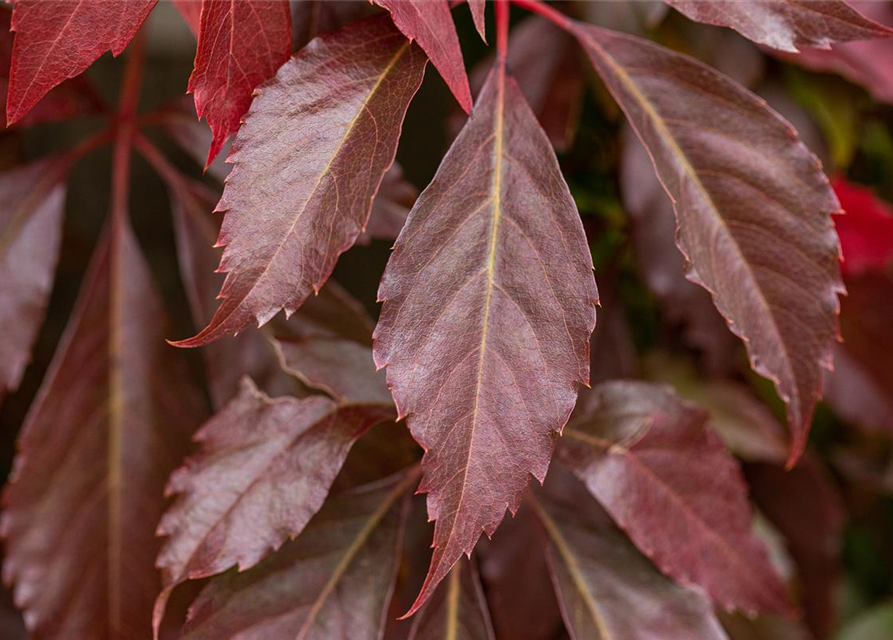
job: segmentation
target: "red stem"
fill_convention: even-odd
[[[116,119],[116,135],[112,161],[112,181],[111,210],[113,230],[113,237],[119,237],[127,218],[131,161],[131,148],[135,131],[135,121],[141,86],[145,53],[145,36],[141,30],[132,41],[122,84]]]
[[[571,32],[575,31],[575,24],[573,20],[566,15],[546,4],[540,0],[510,0],[516,5],[541,16],[549,20],[561,28]]]
[[[510,6],[508,0],[497,0],[494,4],[496,24],[496,40],[498,61],[500,66],[504,67],[506,61],[508,49],[509,15]]]

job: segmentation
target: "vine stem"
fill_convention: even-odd
[[[564,30],[571,32],[575,32],[575,24],[573,20],[566,15],[550,6],[540,0],[511,0],[511,2],[520,7],[537,14],[549,20]]]
[[[145,36],[142,29],[132,41],[126,68],[124,74],[115,122],[115,141],[113,150],[111,212],[114,236],[118,237],[122,225],[126,220],[128,206],[131,159],[131,149],[136,129],[136,115],[142,81],[145,56]]]
[[[496,36],[497,56],[499,65],[504,69],[506,62],[508,49],[509,17],[509,12],[510,6],[508,0],[496,0],[494,5],[496,24]]]

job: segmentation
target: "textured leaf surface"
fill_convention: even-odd
[[[417,42],[430,59],[447,84],[464,111],[469,114],[473,105],[457,33],[453,21],[448,0],[371,0],[376,4],[388,10],[400,31],[409,39]]]
[[[840,208],[817,159],[798,139],[795,130],[755,95],[699,62],[635,37],[577,24],[573,27],[595,66],[652,157],[657,173],[674,203],[678,226],[678,245],[687,258],[688,278],[706,288],[733,331],[745,341],[754,371],[772,380],[786,405],[792,434],[791,463],[802,454],[821,384],[821,368],[830,368],[832,346],[838,334],[838,294],[843,291],[838,264],[839,246],[830,215]]]
[[[280,69],[275,79],[261,89],[234,144],[230,160],[235,163],[217,210],[227,212],[217,244],[226,245],[219,269],[228,275],[220,294],[222,301],[210,324],[194,338],[180,342],[179,346],[199,346],[249,327],[252,323],[264,324],[284,308],[290,316],[312,292],[319,290],[331,273],[339,254],[351,246],[367,223],[376,191],[393,160],[405,111],[422,78],[426,61],[422,52],[403,37],[386,16],[378,16],[317,38]]]
[[[324,396],[269,399],[246,378],[238,395],[206,423],[195,437],[202,449],[171,476],[167,491],[180,496],[159,523],[158,534],[169,536],[158,558],[165,588],[156,611],[158,625],[169,590],[185,580],[202,578],[222,572],[237,564],[240,570],[251,568],[288,539],[296,537],[315,513],[319,510],[354,441],[375,423],[393,417],[389,406],[339,405]]]
[[[881,271],[893,263],[893,207],[883,201],[870,189],[849,182],[841,177],[833,180],[833,186],[846,215],[835,218],[835,225],[839,236],[843,258],[841,267],[845,275],[852,275],[871,270]]]
[[[239,129],[241,120],[251,104],[255,88],[274,74],[290,56],[292,32],[290,10],[288,0],[202,0],[197,48],[193,72],[189,80],[188,91],[194,93],[198,117],[205,117],[214,135],[206,164],[210,164],[218,154],[225,140]]]
[[[11,124],[22,118],[53,88],[65,80],[79,75],[104,53],[110,50],[116,57],[124,50],[158,0],[77,0],[59,1],[37,0],[15,0],[11,29],[15,32],[6,111],[7,122]]]
[[[476,569],[470,560],[464,560],[454,565],[447,578],[437,590],[432,598],[415,617],[409,640],[493,640],[494,636],[485,598]]]
[[[564,482],[560,494],[550,491],[538,510],[549,539],[548,550],[554,585],[568,629],[575,640],[727,640],[707,601],[699,594],[674,584],[655,569],[611,522],[607,516],[578,484]],[[547,482],[553,482],[557,474],[553,471]]]
[[[128,230],[115,241],[108,232],[101,238],[71,321],[24,426],[13,478],[5,493],[1,528],[7,552],[3,567],[5,580],[15,583],[16,603],[24,610],[34,637],[64,640],[138,640],[151,637],[151,607],[161,585],[153,564],[160,544],[153,533],[164,504],[163,487],[169,473],[188,448],[189,436],[200,422],[195,395],[176,352],[164,346],[164,312],[134,238]]]
[[[565,432],[556,455],[568,465],[636,544],[663,572],[682,583],[699,585],[718,605],[747,612],[786,613],[789,607],[785,589],[770,563],[766,549],[752,533],[752,514],[740,469],[716,435],[706,429],[707,413],[683,401],[667,387],[645,383],[619,382],[602,384],[583,397]]]
[[[20,382],[42,323],[52,287],[61,238],[65,191],[64,182],[58,181],[47,184],[45,178],[57,168],[54,160],[49,160],[19,168],[0,175],[0,197],[4,205],[0,208],[0,396],[7,390],[15,390]]]
[[[515,83],[496,69],[483,89],[471,120],[452,146],[431,184],[420,196],[395,246],[378,294],[384,304],[376,331],[375,364],[387,367],[388,381],[401,416],[409,416],[409,430],[425,450],[423,491],[428,492],[428,516],[436,521],[431,570],[414,608],[422,604],[461,554],[470,552],[483,530],[492,535],[508,508],[515,512],[530,474],[543,480],[558,432],[565,423],[576,400],[577,383],[588,380],[588,340],[594,326],[597,295],[588,248],[577,212],[547,139]]]
[[[721,0],[665,0],[672,6],[691,19],[696,21],[719,26],[731,27],[752,41],[785,51],[797,52],[801,47],[815,47],[827,49],[831,44],[893,35],[889,29],[869,19],[842,0],[757,0],[744,2]]]
[[[383,629],[385,610],[390,599],[399,556],[405,510],[403,500],[417,478],[412,475],[397,481],[353,490],[330,499],[297,540],[288,544],[257,566],[243,573],[233,571],[212,579],[192,606],[182,640],[279,640],[286,638],[297,640],[378,640]]]

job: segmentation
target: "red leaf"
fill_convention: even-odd
[[[67,79],[79,75],[109,49],[115,57],[124,50],[153,8],[157,0],[15,0],[11,28],[15,33],[6,110],[8,125],[18,121],[34,107],[51,89]]]
[[[761,542],[752,533],[752,514],[740,468],[716,435],[706,429],[707,413],[682,401],[667,387],[645,383],[621,382],[603,384],[584,396],[564,433],[556,455],[571,468],[636,544],[665,573],[681,583],[698,585],[716,602],[728,610],[738,609],[748,613],[788,613],[790,609],[785,588],[770,564],[768,554]]]
[[[817,159],[798,139],[795,130],[759,98],[700,62],[636,37],[576,23],[571,27],[652,157],[658,175],[674,203],[678,225],[677,244],[687,258],[687,277],[708,290],[733,331],[745,341],[754,371],[772,380],[786,405],[792,441],[789,463],[794,464],[804,449],[821,383],[821,368],[830,368],[832,348],[838,333],[839,293],[845,291],[839,275],[837,238],[830,216],[840,208]]]
[[[0,175],[0,198],[4,204],[0,211],[0,396],[7,390],[14,390],[19,386],[43,321],[53,283],[61,238],[65,191],[64,181],[57,175],[58,161],[48,160],[18,168]]]
[[[482,39],[486,42],[486,0],[468,0],[468,3],[476,29]]]
[[[164,346],[164,311],[134,237],[126,228],[118,238],[107,232],[100,241],[68,327],[23,428],[15,470],[4,497],[5,506],[0,527],[7,546],[3,578],[15,584],[16,604],[25,611],[33,637],[78,640],[102,638],[136,640],[150,637],[151,607],[161,585],[153,566],[159,545],[153,530],[164,506],[163,487],[169,473],[188,447],[189,436],[200,421],[197,398],[177,353]]]
[[[319,291],[334,268],[338,255],[351,246],[368,222],[374,196],[393,160],[406,108],[422,80],[426,60],[420,51],[406,40],[384,15],[319,37],[280,69],[275,79],[261,89],[234,144],[231,160],[235,163],[217,210],[227,212],[217,244],[226,245],[219,270],[228,273],[220,295],[223,301],[206,329],[177,346],[200,346],[245,329],[253,323],[264,324],[284,308],[290,316],[312,292]]]
[[[578,382],[587,382],[589,366],[588,340],[594,326],[597,295],[588,248],[577,211],[547,139],[513,79],[496,69],[484,86],[473,115],[446,156],[433,181],[421,195],[397,241],[378,294],[384,304],[376,331],[375,356],[377,366],[387,366],[388,379],[400,416],[409,416],[409,430],[426,451],[421,491],[428,492],[429,517],[436,520],[431,570],[412,611],[422,605],[462,553],[470,553],[482,531],[492,534],[508,509],[516,511],[530,473],[542,481],[559,431],[565,423],[576,400]]]
[[[849,182],[845,178],[838,177],[832,183],[845,214],[834,219],[840,241],[843,258],[841,268],[845,275],[853,275],[872,270],[878,271],[885,270],[893,261],[893,208],[878,198],[872,190]]]
[[[289,543],[256,567],[242,573],[235,571],[213,578],[191,607],[181,640],[220,640],[224,638],[250,638],[254,640],[332,640],[337,637],[355,640],[378,640],[383,632],[385,611],[393,590],[406,516],[406,496],[418,476],[404,474],[402,478],[363,487],[343,493],[329,500],[296,541]]]
[[[438,70],[462,108],[467,113],[471,112],[472,100],[458,38],[450,11],[448,0],[370,0],[389,11],[395,24],[406,37],[417,42]]]
[[[256,87],[272,76],[290,56],[292,31],[289,4],[287,0],[202,0],[201,18],[194,69],[188,83],[188,91],[194,93],[198,118],[206,117],[214,136],[205,165],[210,165],[228,138],[238,131],[243,117],[251,104]]]
[[[549,539],[548,556],[554,585],[568,629],[574,640],[727,640],[704,596],[673,583],[658,572],[610,521],[607,516],[576,482],[553,471],[548,478],[545,499],[536,508]],[[560,491],[549,487],[561,478]]]
[[[409,640],[454,640],[458,638],[465,640],[495,640],[485,598],[475,564],[469,560],[458,562],[451,570],[446,581],[422,609],[414,620]]]
[[[729,2],[725,0],[664,0],[692,20],[718,26],[731,27],[750,40],[783,51],[797,52],[800,47],[830,48],[830,44],[892,36],[893,31],[867,18],[842,0],[763,0],[744,2]]]
[[[374,239],[392,241],[396,239],[403,227],[409,212],[418,196],[418,191],[413,185],[403,178],[403,171],[400,165],[394,163],[385,175],[378,193],[374,199],[372,213],[365,231],[358,238],[355,244],[368,244]]]
[[[173,4],[180,13],[186,23],[189,27],[193,34],[197,37],[200,32],[202,0],[172,0]]]

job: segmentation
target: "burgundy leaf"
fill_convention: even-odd
[[[161,129],[184,151],[200,166],[204,166],[207,156],[207,151],[213,140],[213,135],[206,124],[197,119],[194,101],[185,95],[158,109],[155,116]],[[205,168],[205,172],[223,183],[233,166],[225,162],[226,150]],[[226,149],[228,143],[223,146]]]
[[[372,212],[366,231],[358,237],[356,244],[369,244],[372,239],[392,241],[396,239],[403,227],[409,212],[418,197],[418,190],[413,185],[403,178],[403,171],[400,165],[394,163],[385,175],[378,193],[374,199]]]
[[[411,474],[398,480],[364,487],[341,494],[329,500],[296,541],[288,544],[257,566],[240,574],[235,571],[213,578],[192,606],[181,640],[221,640],[225,639],[266,640],[379,640],[384,626],[384,614],[392,592],[399,556],[406,509],[405,498],[418,476]]]
[[[168,596],[175,586],[189,579],[197,579],[220,573],[237,564],[240,571],[251,568],[288,539],[296,537],[321,506],[354,441],[375,423],[394,417],[390,406],[338,404],[320,395],[302,399],[284,397],[273,400],[261,393],[247,377],[239,394],[205,424],[195,437],[202,449],[171,476],[167,492],[178,495],[176,503],[164,514],[157,533],[168,536],[157,562],[163,573],[164,591],[157,601],[154,625],[160,624]]]
[[[726,609],[738,609],[749,613],[787,613],[790,609],[785,589],[771,565],[765,547],[752,533],[752,514],[740,469],[716,435],[707,429],[707,413],[679,399],[668,387],[646,383],[620,382],[601,384],[584,397],[565,431],[556,455],[573,470],[634,542],[662,571],[681,583],[699,585],[709,597]]]
[[[202,0],[197,48],[193,72],[189,80],[188,91],[194,94],[197,113],[200,118],[205,117],[214,135],[206,162],[209,166],[221,149],[225,140],[238,131],[244,114],[251,104],[256,87],[272,76],[289,57],[291,50],[291,16],[288,0]]]
[[[6,545],[4,579],[15,584],[16,604],[24,610],[33,637],[63,640],[136,640],[151,637],[151,606],[161,584],[153,565],[160,544],[153,532],[164,505],[163,488],[168,475],[188,447],[189,436],[200,421],[197,399],[177,353],[164,345],[164,311],[134,237],[126,228],[118,236],[105,232],[98,246],[72,318],[24,426],[14,474],[4,496],[5,508],[0,526]]]
[[[116,57],[126,48],[158,0],[15,0],[11,28],[15,33],[6,109],[7,123],[11,124],[21,119],[55,86],[80,74],[109,49]]]
[[[548,553],[555,588],[569,632],[575,640],[727,640],[708,603],[700,594],[673,583],[657,571],[610,521],[604,511],[575,483],[563,482],[561,491],[550,490],[537,510],[549,538]],[[555,481],[556,471],[550,474],[548,484]]]
[[[449,0],[370,0],[391,12],[394,23],[405,36],[418,44],[431,60],[447,84],[464,111],[470,114],[472,106],[472,100],[458,38],[450,11]]]
[[[721,0],[664,0],[692,20],[718,26],[731,27],[750,40],[783,51],[797,52],[801,47],[829,48],[830,44],[892,36],[893,31],[864,16],[842,0],[752,0],[744,2]]]
[[[486,602],[475,565],[471,560],[465,560],[454,565],[445,581],[415,618],[409,640],[495,640]]]
[[[384,304],[376,331],[375,356],[377,366],[387,366],[388,380],[401,417],[409,416],[409,428],[426,453],[421,491],[427,492],[429,517],[436,521],[431,569],[412,612],[422,605],[462,553],[470,553],[482,531],[492,535],[507,509],[517,511],[529,474],[543,480],[555,442],[575,403],[578,383],[587,381],[589,364],[588,340],[594,326],[597,297],[591,261],[579,216],[547,139],[513,79],[497,67],[481,92],[474,114],[447,154],[433,181],[419,198],[395,246],[378,294]]]
[[[351,246],[367,224],[376,191],[393,160],[406,108],[422,80],[426,58],[382,15],[317,38],[278,71],[276,78],[261,89],[235,142],[230,160],[235,163],[217,210],[227,212],[217,244],[226,245],[219,270],[228,274],[220,294],[222,301],[207,329],[177,346],[200,346],[249,327],[253,323],[264,324],[284,308],[290,316],[312,292],[319,291],[334,268],[338,255]]]
[[[216,305],[216,295],[224,278],[212,270],[220,257],[213,247],[219,222],[211,216],[218,196],[203,184],[178,176],[169,184],[177,250],[178,261],[193,319],[199,325],[211,319]],[[282,374],[274,349],[260,332],[249,331],[232,339],[208,345],[202,351],[206,366],[206,376],[214,406],[219,409],[238,392],[242,375],[248,375],[263,389],[274,395],[286,394],[291,387],[288,377]]]
[[[468,0],[468,4],[472,14],[473,19],[476,29],[483,40],[486,41],[486,0]]]
[[[180,13],[192,32],[197,37],[200,31],[201,18],[202,0],[172,0],[173,4]]]
[[[868,270],[882,271],[893,263],[893,208],[878,198],[872,190],[849,182],[843,178],[836,178],[832,183],[845,214],[836,218],[835,223],[841,246],[843,258],[841,267],[845,275],[855,275]]]
[[[809,428],[821,385],[821,368],[830,368],[832,347],[838,332],[838,294],[844,291],[838,267],[839,246],[830,215],[840,209],[818,160],[798,139],[795,130],[758,97],[699,62],[639,38],[576,23],[571,26],[651,156],[662,183],[675,204],[679,246],[687,258],[687,278],[706,288],[733,331],[745,341],[754,371],[773,381],[787,407],[792,439],[790,463],[796,462],[805,447]]]
[[[299,50],[319,34],[339,29],[350,23],[360,19],[366,18],[378,11],[368,0],[340,0],[333,2],[329,0],[291,0],[292,17],[295,48]]]
[[[740,614],[731,614],[720,612],[719,617],[728,636],[729,640],[815,640],[801,622],[776,616],[762,616],[752,619]]]
[[[53,283],[61,238],[65,191],[64,176],[58,176],[59,160],[47,160],[0,174],[0,198],[4,204],[0,211],[0,397],[6,390],[14,390],[19,386],[43,321]]]

